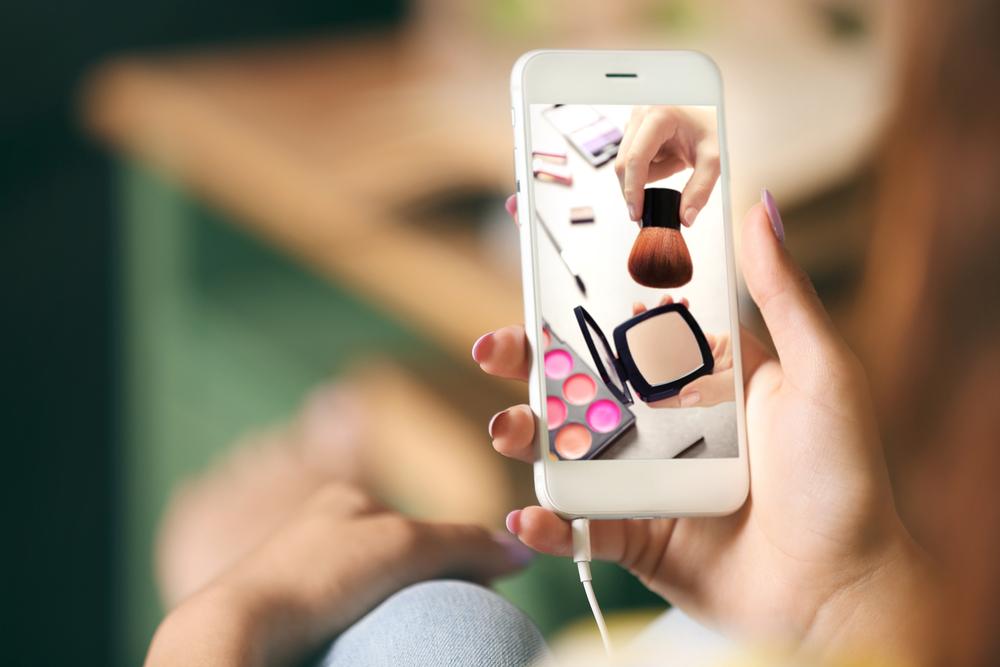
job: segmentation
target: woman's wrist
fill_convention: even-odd
[[[157,629],[145,662],[146,667],[186,664],[243,665],[254,667],[266,664],[269,653],[267,637],[262,628],[260,611],[245,595],[224,585],[216,584],[194,595],[169,613]]]
[[[802,643],[802,652],[834,659],[859,656],[882,659],[888,664],[921,664],[929,660],[936,648],[933,617],[934,601],[939,600],[940,582],[932,562],[901,526],[898,532],[866,565],[859,568],[859,574],[843,585],[818,609]]]

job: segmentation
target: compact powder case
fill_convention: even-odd
[[[684,386],[699,377],[712,373],[714,366],[714,359],[705,335],[687,307],[680,303],[672,303],[648,310],[626,321],[615,328],[613,334],[616,356],[600,327],[583,306],[574,307],[574,312],[594,362],[607,388],[625,405],[634,402],[628,387],[629,383],[643,402],[657,401],[677,395]]]
[[[596,458],[623,434],[635,425],[635,415],[610,391],[607,385],[598,381],[590,367],[563,341],[554,334],[547,324],[543,324],[542,341],[544,348],[543,368],[546,386],[546,415],[548,423],[550,453],[559,460],[583,460]]]

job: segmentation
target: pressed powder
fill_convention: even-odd
[[[567,377],[573,369],[573,361],[572,357],[566,350],[560,349],[555,349],[546,353],[544,357],[544,368],[547,376],[554,379],[561,379]]]
[[[564,427],[556,434],[555,441],[555,449],[563,459],[578,459],[584,456],[591,447],[592,437],[589,430],[581,424],[571,423]]]
[[[558,427],[565,421],[568,413],[566,404],[557,397],[549,396],[547,399],[547,415],[548,427],[550,430]]]
[[[596,382],[589,375],[581,374],[576,374],[571,376],[564,382],[563,389],[563,395],[570,404],[577,405],[584,405],[589,403],[595,396],[597,392]]]
[[[647,319],[630,328],[626,333],[627,342],[636,366],[649,384],[656,385],[669,383],[685,376],[701,367],[704,362],[698,343],[684,319],[678,313],[670,313]]]
[[[591,404],[586,413],[587,422],[591,428],[599,433],[606,433],[615,429],[621,421],[621,410],[616,404],[609,400],[605,399],[601,399]]]

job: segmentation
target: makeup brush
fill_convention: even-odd
[[[540,226],[557,252],[563,264],[566,269],[574,279],[581,293],[586,297],[586,287],[580,275],[576,272],[567,258],[566,253],[556,239],[554,235],[536,209],[536,218]]]
[[[647,188],[645,192],[641,228],[632,248],[628,261],[628,271],[637,283],[652,288],[672,288],[682,286],[691,280],[693,268],[689,251],[680,230],[679,210],[681,193],[675,190],[666,188]]]

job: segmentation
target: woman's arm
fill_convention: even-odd
[[[188,598],[167,616],[155,635],[147,657],[146,667],[183,664],[256,665],[288,664],[307,655],[393,593],[410,584],[446,574],[482,582],[515,571],[531,560],[531,552],[509,535],[498,535],[478,526],[417,521],[383,509],[361,491],[343,484],[331,484],[315,494],[300,511],[270,538],[201,591]]]

